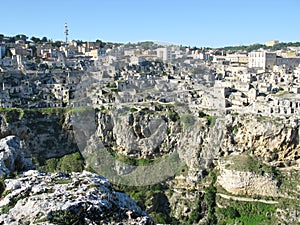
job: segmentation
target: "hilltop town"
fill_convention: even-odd
[[[94,42],[74,41],[53,41],[46,38],[29,38],[24,35],[17,35],[13,37],[7,37],[0,35],[0,70],[1,98],[0,107],[5,108],[36,108],[88,106],[109,108],[113,105],[127,104],[136,105],[143,103],[152,105],[173,103],[180,104],[187,104],[192,113],[201,110],[210,114],[249,113],[271,116],[292,116],[299,117],[300,99],[300,48],[296,43],[282,44],[277,41],[272,41],[262,45],[254,45],[250,48],[227,48],[219,49],[188,47],[172,45],[163,45],[149,41],[132,44],[105,43],[99,40]]]
[[[58,41],[22,35],[11,37],[0,35],[0,150],[0,224],[57,224],[109,223],[118,224],[204,224],[299,224],[300,182],[299,178],[300,158],[299,128],[300,106],[300,42],[286,43],[275,41],[247,46],[233,46],[217,48],[179,46],[148,41],[136,43],[112,43],[99,40],[92,42],[76,40],[68,41],[66,28],[66,41]]]

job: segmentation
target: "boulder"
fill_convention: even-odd
[[[7,137],[0,139],[0,176],[4,176],[9,174],[15,171],[16,167],[23,167],[22,156],[21,157],[20,146],[20,141],[18,137],[14,136],[7,136]]]
[[[134,200],[124,193],[114,191],[107,179],[98,175],[88,172],[66,174],[62,173],[48,173],[32,170],[22,174],[16,179],[5,179],[6,191],[7,194],[0,201],[0,209],[3,213],[0,216],[0,224],[23,224],[27,223],[34,224],[139,224],[150,225],[154,224],[152,220],[137,204]]]

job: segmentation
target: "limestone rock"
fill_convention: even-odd
[[[20,141],[18,137],[14,136],[8,136],[0,140],[0,176],[4,176],[14,172],[16,168],[17,170],[22,169],[27,166],[26,165],[30,164],[30,161],[26,160],[25,160],[24,156],[20,150]]]
[[[246,195],[253,196],[257,195],[262,196],[269,196],[278,197],[279,195],[278,184],[278,180],[274,179],[274,174],[266,174],[262,175],[251,171],[242,171],[231,169],[227,169],[226,166],[229,162],[225,160],[221,162],[219,160],[220,175],[217,180],[220,185],[227,191],[235,195]],[[240,163],[243,163],[242,159]],[[240,156],[241,158],[244,156]]]
[[[7,195],[1,199],[0,204],[2,212],[0,219],[0,224],[23,224],[26,222],[37,224],[72,224],[77,222],[80,224],[116,224],[120,223],[131,224],[153,224],[151,219],[127,194],[114,191],[111,187],[108,180],[95,174],[89,172],[75,173],[70,174],[56,173],[50,174],[33,170],[23,173],[18,179],[5,179]]]

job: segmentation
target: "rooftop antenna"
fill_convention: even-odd
[[[65,32],[64,30],[66,41],[66,45],[68,41],[68,39],[69,31],[67,23],[65,23]]]

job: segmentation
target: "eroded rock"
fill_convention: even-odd
[[[131,224],[153,224],[151,219],[127,194],[114,191],[107,179],[95,174],[85,171],[81,173],[73,173],[68,175],[63,173],[46,173],[32,170],[24,173],[18,179],[5,179],[6,184],[5,197],[1,199],[0,204],[2,212],[0,219],[0,224],[22,224],[28,222],[39,224],[43,222],[47,222],[47,224],[55,224],[58,222],[61,224],[114,224],[120,223]]]

